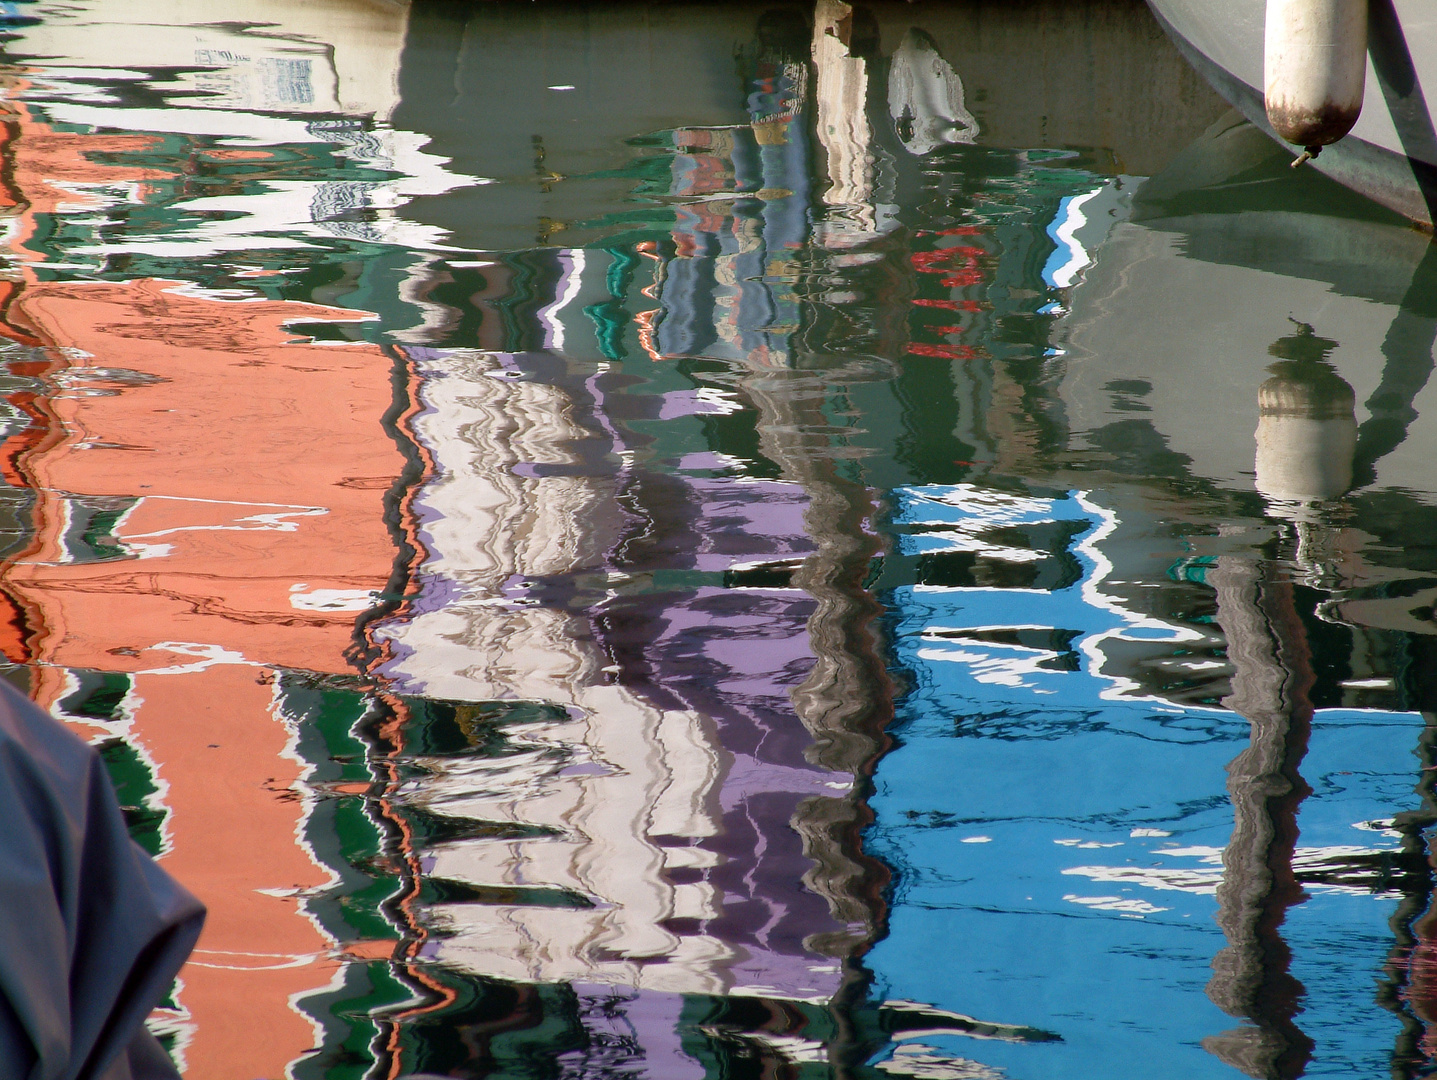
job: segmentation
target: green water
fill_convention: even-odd
[[[1430,1065],[1432,740],[1437,691],[1433,358],[1437,265],[1427,238],[1307,169],[1225,111],[1137,4],[390,5],[335,1],[295,8],[17,3],[6,6],[3,353],[5,646],[13,678],[102,752],[137,840],[210,904],[209,936],[152,1024],[189,1077],[931,1077],[1424,1075]]]

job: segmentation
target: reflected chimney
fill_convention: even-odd
[[[1267,370],[1272,374],[1259,388],[1259,421],[1256,433],[1256,488],[1271,500],[1300,506],[1335,499],[1344,494],[1352,484],[1357,434],[1354,390],[1325,359],[1337,342],[1315,336],[1311,327],[1300,323],[1298,333],[1275,342],[1269,351],[1281,359]]]

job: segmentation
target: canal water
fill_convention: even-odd
[[[0,639],[10,678],[105,756],[135,838],[209,906],[206,934],[151,1026],[192,1080],[375,1080],[399,1077],[943,1080],[1428,1075],[1437,1051],[1437,924],[1430,851],[1437,766],[1437,256],[1426,238],[1288,158],[1211,96],[1137,2],[694,4],[23,0],[3,4],[0,325]]]

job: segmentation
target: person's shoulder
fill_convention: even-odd
[[[75,807],[79,794],[90,789],[100,763],[97,751],[6,681],[0,678],[0,767],[15,780],[24,779],[32,793],[47,788],[62,805]]]

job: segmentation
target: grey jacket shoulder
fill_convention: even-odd
[[[0,683],[0,890],[0,1074],[37,1080],[156,1080],[177,1075],[143,1026],[147,1014],[162,1000],[197,939],[204,908],[131,840],[106,771],[96,751],[5,683]]]

